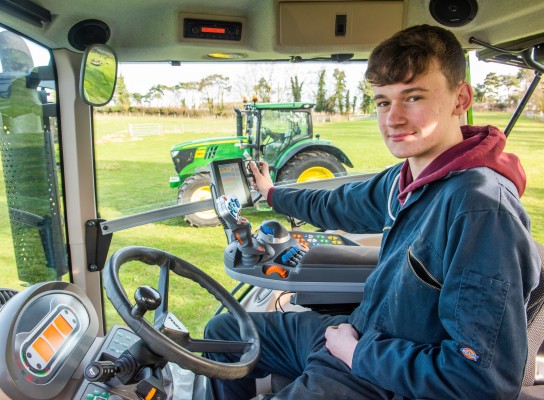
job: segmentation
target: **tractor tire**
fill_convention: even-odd
[[[178,194],[178,204],[183,204],[212,198],[210,188],[211,178],[209,174],[203,173],[198,173],[186,179],[179,189]],[[184,218],[191,226],[200,227],[208,227],[220,225],[220,222],[214,210],[201,211],[193,214],[183,216]]]
[[[279,182],[289,181],[292,182],[303,182],[331,178],[346,175],[346,171],[341,162],[335,157],[327,152],[316,150],[302,152],[297,154],[286,163],[279,172],[277,180]]]

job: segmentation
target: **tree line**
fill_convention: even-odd
[[[517,106],[535,76],[533,71],[526,69],[520,69],[516,75],[502,75],[492,72],[488,73],[483,82],[474,86],[474,99],[477,108],[484,110],[497,111],[512,110]],[[538,113],[544,111],[544,81],[540,81],[530,100],[525,109],[531,111]]]
[[[196,116],[213,115],[217,116],[230,115],[234,104],[240,103],[225,100],[232,97],[233,85],[229,77],[221,74],[211,74],[198,81],[180,82],[171,86],[157,84],[151,87],[147,93],[129,93],[123,75],[119,75],[114,96],[114,105],[104,107],[97,111],[108,112],[178,115],[187,116]],[[360,79],[354,87],[348,87],[346,74],[340,67],[328,74],[326,69],[319,70],[316,77],[301,77],[295,74],[290,77],[285,88],[279,88],[279,84],[274,82],[272,77],[260,76],[245,86],[244,91],[250,91],[257,97],[259,102],[311,101],[315,103],[315,112],[344,115],[357,114],[373,114],[375,110],[371,85],[364,79]],[[517,105],[534,77],[534,72],[527,70],[520,70],[517,75],[500,75],[492,72],[487,75],[483,83],[474,86],[475,108],[489,111],[512,109]],[[544,85],[541,81],[527,108],[540,113],[544,108]]]

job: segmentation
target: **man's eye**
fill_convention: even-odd
[[[378,107],[385,107],[389,105],[389,102],[383,101],[381,102],[377,102],[376,105]]]
[[[414,102],[422,99],[422,97],[420,96],[411,96],[407,98],[407,101],[410,102]]]

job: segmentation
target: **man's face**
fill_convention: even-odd
[[[460,97],[460,93],[470,89],[466,83],[459,84],[457,88],[452,91],[448,86],[446,78],[434,62],[427,73],[420,76],[411,83],[399,83],[383,86],[373,86],[374,98],[377,109],[379,126],[385,143],[392,154],[399,158],[408,158],[413,171],[416,175],[433,160],[444,151],[462,140],[459,124],[459,117],[466,109],[458,105],[464,101]]]

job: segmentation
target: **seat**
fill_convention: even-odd
[[[544,246],[536,242],[537,249],[541,259],[541,266],[539,283],[531,294],[527,308],[528,346],[528,357],[523,382],[523,386],[518,400],[529,400],[544,399]]]
[[[18,291],[12,289],[4,288],[0,288],[0,308],[8,301],[18,293]]]

